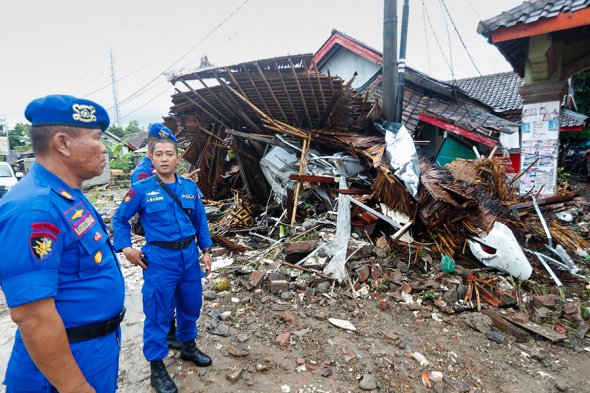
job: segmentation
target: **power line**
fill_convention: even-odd
[[[154,82],[182,60],[220,28],[244,6],[251,0],[245,0],[218,24],[211,30],[200,40],[192,47],[174,62],[155,77],[141,87],[129,96],[120,102],[121,105],[131,101],[143,94],[143,90]],[[113,108],[111,107],[109,110]]]
[[[465,43],[457,27],[454,22],[452,17],[444,1],[445,0],[440,0],[441,5],[443,6],[456,33],[466,53],[474,67],[480,76],[482,76],[482,74],[477,66],[468,49],[467,48]]]
[[[143,104],[137,108],[121,117],[121,119],[125,118],[138,111],[146,106],[153,101],[158,98],[165,93],[170,89],[170,86],[167,86],[165,89],[160,92],[155,96],[148,101]]]
[[[452,79],[455,80],[453,62],[452,44],[451,43],[450,34],[447,20],[446,16],[442,7],[442,2],[443,1],[439,0],[439,5],[441,8],[441,10],[445,26],[445,31],[446,29],[448,43],[449,51],[450,64],[451,68]]]
[[[434,31],[429,15],[428,11],[425,5],[424,0],[422,0],[422,4],[425,12],[426,13],[426,17],[431,30],[432,34],[439,49],[443,58],[444,59],[452,74],[453,74],[453,70],[451,65],[449,61],[445,55],[444,51]]]
[[[426,51],[428,66],[428,74],[431,74],[432,70],[431,68],[430,55],[429,43],[426,25],[425,7],[423,7],[422,12],[424,30],[424,34],[426,46]]]

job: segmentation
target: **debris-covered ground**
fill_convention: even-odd
[[[214,272],[204,283],[204,307],[199,321],[200,337],[197,344],[215,360],[211,368],[199,369],[180,360],[177,352],[171,351],[166,362],[182,392],[356,392],[360,391],[405,392],[548,392],[555,391],[590,392],[590,344],[586,338],[589,288],[582,286],[578,292],[567,285],[562,298],[554,285],[537,283],[528,286],[516,283],[507,276],[458,258],[454,273],[443,273],[438,263],[423,267],[427,254],[403,255],[387,241],[376,239],[374,246],[355,231],[351,237],[346,267],[350,278],[341,284],[323,276],[316,264],[295,264],[321,243],[334,238],[336,229],[327,216],[284,233],[284,241],[272,247],[257,236],[235,235],[232,242],[215,247]],[[126,280],[128,313],[124,322],[119,391],[124,392],[149,392],[149,368],[142,354],[141,271],[121,259]],[[15,326],[2,299],[0,303],[0,374],[5,372]],[[114,192],[102,192],[94,199],[105,216],[110,216],[124,193],[123,189]],[[328,258],[320,252],[307,260],[318,264]],[[249,250],[239,252],[228,250],[238,246],[238,242],[249,244]],[[479,292],[482,312],[478,312],[475,292]],[[319,270],[316,275],[292,265]]]

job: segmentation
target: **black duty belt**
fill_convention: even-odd
[[[113,332],[117,329],[124,318],[126,310],[125,307],[117,316],[110,320],[89,325],[71,328],[66,329],[67,336],[70,343],[85,341],[105,336],[108,334]]]
[[[194,238],[193,237],[170,242],[158,241],[149,242],[151,245],[162,248],[176,250],[184,249],[194,242]]]

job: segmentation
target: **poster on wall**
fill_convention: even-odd
[[[544,195],[551,195],[555,193],[557,177],[557,165],[559,145],[559,115],[560,105],[559,100],[545,103],[524,104],[522,113],[521,134],[522,141],[521,146],[521,169],[527,169],[525,174],[520,179],[519,190],[521,195],[528,193]]]

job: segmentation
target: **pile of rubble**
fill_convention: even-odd
[[[521,340],[533,333],[556,341],[568,338],[574,348],[583,344],[588,325],[590,288],[589,281],[588,202],[563,185],[553,197],[541,198],[536,195],[517,196],[518,175],[508,180],[503,160],[491,147],[475,160],[456,159],[442,168],[419,156],[409,132],[401,124],[378,122],[381,113],[379,100],[372,101],[370,91],[358,93],[338,77],[320,75],[308,54],[260,61],[169,76],[172,84],[181,84],[186,90],[176,89],[170,116],[165,120],[186,149],[185,159],[202,171],[199,185],[207,197],[207,210],[221,269],[232,269],[234,258],[241,259],[240,282],[250,290],[262,287],[287,300],[303,293],[320,302],[337,289],[346,290],[349,296],[378,298],[383,308],[394,300],[415,308],[426,306],[446,314],[479,309],[491,318],[495,327]],[[201,88],[192,87],[191,81],[199,81]]]

